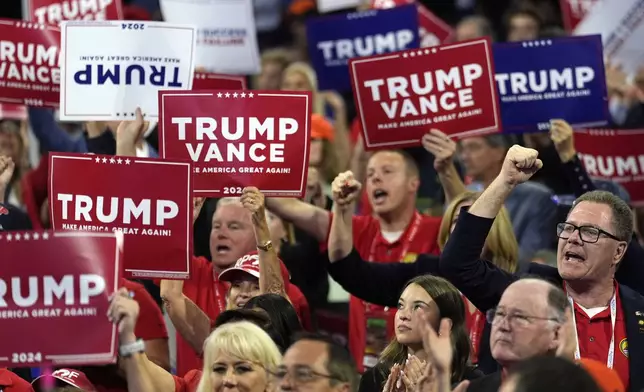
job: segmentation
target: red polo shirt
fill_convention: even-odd
[[[196,392],[202,375],[202,370],[191,370],[183,377],[173,376],[175,384],[175,392]]]
[[[437,241],[441,218],[427,216],[417,213],[399,239],[391,244],[381,234],[379,221],[372,216],[353,216],[353,241],[356,249],[362,258],[366,260],[386,263],[395,262],[414,262],[419,254],[439,254],[440,250]],[[363,362],[366,345],[366,327],[367,317],[366,313],[367,307],[363,301],[351,295],[350,300],[349,327],[349,348],[356,361],[359,371],[364,372]],[[393,323],[396,309],[386,309],[387,334],[389,339],[393,338],[394,327]],[[369,305],[369,309],[377,313],[385,312],[385,308]],[[359,279],[363,277],[355,277]]]
[[[609,346],[613,332],[610,311],[610,306],[590,319],[585,311],[575,303],[574,310],[580,354],[581,358],[593,359],[607,365]],[[618,288],[617,287],[616,306],[615,341],[615,352],[613,365],[613,369],[617,372],[625,387],[628,389],[629,381],[629,369],[628,350],[625,321]]]
[[[0,391],[5,392],[34,392],[33,388],[28,382],[24,380],[14,373],[5,368],[0,368]]]
[[[183,294],[196,304],[211,320],[215,320],[219,314],[226,310],[226,296],[228,288],[227,283],[214,278],[213,269],[213,264],[203,257],[193,257],[193,270],[191,279],[184,281]],[[183,376],[191,370],[202,369],[202,360],[185,340],[177,333],[177,367],[176,372],[178,376]],[[310,312],[307,301],[301,291],[295,285],[288,283],[288,272],[282,264],[282,272],[284,276],[286,292],[304,327],[310,329]]]

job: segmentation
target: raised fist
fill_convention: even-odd
[[[347,172],[340,173],[334,180],[332,184],[332,197],[337,206],[343,208],[347,208],[359,197],[362,185],[354,177],[353,173],[350,171],[345,171]]]
[[[241,202],[244,208],[245,208],[253,214],[256,214],[264,211],[264,195],[260,192],[258,188],[254,187],[247,187],[243,189],[241,197]]]
[[[520,145],[513,145],[507,152],[501,171],[500,176],[506,184],[513,186],[523,183],[529,180],[543,165],[542,161],[538,158],[538,154],[537,150],[532,149],[519,146]]]

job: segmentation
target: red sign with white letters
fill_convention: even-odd
[[[353,91],[363,129],[363,138],[366,149],[395,148],[420,145],[420,139],[431,128],[437,128],[449,135],[459,137],[496,133],[500,126],[500,114],[495,82],[490,40],[485,38],[430,48],[416,49],[364,58],[350,59],[350,66]]]
[[[0,103],[0,119],[18,120],[20,121],[28,119],[27,107],[25,105],[5,103]]]
[[[45,24],[58,25],[61,21],[76,20],[122,20],[123,16],[121,0],[26,0],[26,10],[23,11],[27,20],[38,23]]]
[[[589,129],[575,131],[574,138],[575,149],[587,172],[591,178],[598,178],[612,181],[623,186],[629,192],[632,206],[644,206],[644,129],[634,130]]]
[[[312,97],[310,92],[260,91],[241,92],[224,90],[205,91],[159,91],[159,148],[161,157],[172,159],[188,159],[194,163],[194,193],[203,196],[216,197],[239,196],[245,186],[255,186],[268,196],[302,197],[305,191],[308,163]]]
[[[194,76],[192,90],[246,90],[246,78],[242,76],[225,75],[221,74],[211,73],[196,72]]]
[[[74,154],[49,153],[49,202],[52,227],[56,230],[73,230],[97,232],[109,232],[118,231],[124,233],[124,269],[126,278],[170,278],[187,279],[191,273],[192,243],[192,224],[191,165],[187,162],[176,162],[139,158]]]
[[[46,364],[57,365],[103,365],[117,362],[117,327],[108,321],[106,314],[109,304],[108,297],[118,289],[122,266],[121,239],[112,233],[64,232],[33,231],[23,232],[0,233],[0,262],[2,269],[0,280],[0,335],[3,341],[0,347],[0,367],[33,367]]]
[[[599,0],[559,0],[563,19],[564,26],[567,32],[572,33],[578,24],[583,20],[586,15],[596,4]]]
[[[60,31],[58,27],[39,25],[21,21],[0,19],[0,45],[2,49],[0,53],[0,102],[35,106],[58,107],[60,96],[60,71],[58,65],[60,38]]]
[[[451,26],[433,13],[423,5],[413,0],[372,0],[371,7],[375,9],[386,9],[409,4],[417,4],[419,25],[420,47],[422,48],[436,46],[442,44],[449,43],[452,39],[454,32]]]

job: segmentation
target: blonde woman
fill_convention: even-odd
[[[259,326],[247,321],[234,322],[222,325],[214,330],[204,343],[204,364],[202,369],[191,370],[183,377],[174,376],[147,359],[134,332],[139,313],[138,303],[130,297],[127,289],[122,289],[113,295],[108,312],[108,319],[118,325],[121,358],[120,363],[126,374],[129,392],[168,392],[181,391],[214,392],[226,389],[236,389],[241,392],[272,392],[276,389],[272,381],[271,373],[281,362],[281,354],[274,342]]]

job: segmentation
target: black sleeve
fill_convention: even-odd
[[[85,135],[87,146],[88,152],[96,154],[107,155],[116,155],[116,141],[112,132],[106,129],[100,136],[93,138],[89,138],[87,132]]]
[[[571,160],[563,164],[562,165],[563,171],[568,180],[575,197],[579,197],[585,193],[596,189],[596,187],[588,175],[579,158],[576,156]]]
[[[427,274],[438,275],[438,257],[430,255],[420,255],[415,263],[405,263],[399,262],[383,263],[364,261],[354,247],[348,256],[329,265],[329,272],[332,278],[351,294],[363,300],[377,305],[393,307],[397,305],[400,294],[405,284],[414,277]]]
[[[32,229],[32,225],[28,215],[24,212],[18,208],[9,204],[4,204],[0,203],[0,231],[15,231],[30,230]]]
[[[386,381],[383,374],[379,367],[374,367],[376,368],[371,368],[365,371],[362,376],[360,382],[358,392],[382,392],[385,381]]]
[[[459,216],[455,229],[451,234],[440,258],[440,274],[457,287],[480,311],[484,312],[496,306],[506,288],[518,278],[516,276],[498,268],[489,261],[480,259],[485,242],[494,220],[479,217],[462,210]]]

